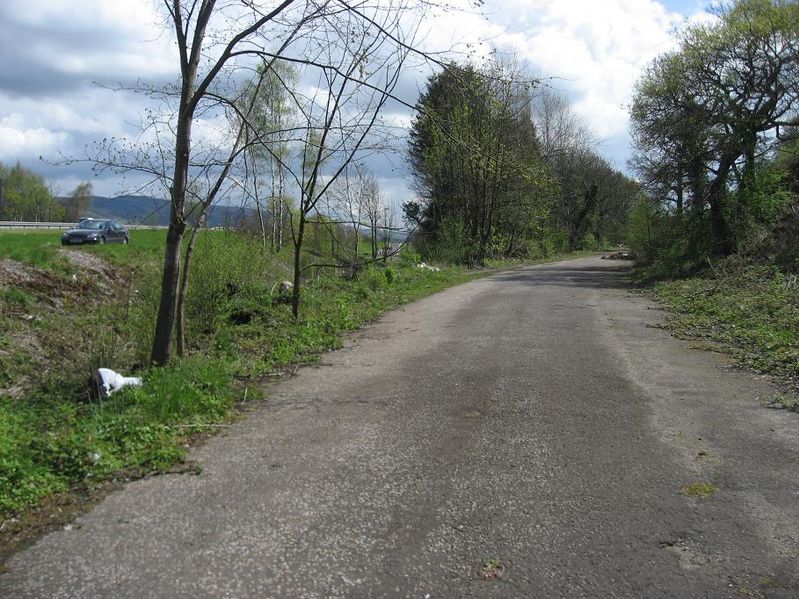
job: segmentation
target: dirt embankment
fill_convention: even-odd
[[[58,347],[68,347],[68,330],[63,330],[54,321],[60,318],[83,313],[120,296],[119,290],[125,287],[126,275],[100,257],[88,252],[60,249],[50,268],[28,265],[9,258],[0,258],[0,312],[3,316],[5,334],[0,335],[0,397],[22,398],[27,389],[31,372],[39,372],[60,361],[65,355]],[[64,343],[51,343],[60,339]]]

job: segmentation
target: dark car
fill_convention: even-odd
[[[128,231],[125,227],[113,220],[87,219],[83,219],[74,229],[70,229],[62,234],[61,241],[62,245],[94,244],[115,243],[127,244],[129,241],[129,235]]]

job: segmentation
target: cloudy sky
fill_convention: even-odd
[[[128,191],[132,183],[111,175],[93,176],[88,164],[60,165],[62,157],[82,156],[84,147],[96,140],[111,136],[135,138],[147,98],[113,90],[122,82],[165,82],[174,79],[177,63],[169,34],[163,29],[158,0],[1,0],[0,5],[0,163],[20,163],[44,175],[60,193],[68,193],[79,181],[92,180],[96,194],[112,195]],[[622,170],[629,153],[627,106],[631,89],[642,67],[658,54],[674,46],[674,31],[687,21],[702,18],[705,1],[698,0],[487,0],[481,15],[461,13],[450,14],[426,23],[428,44],[447,47],[482,41],[482,51],[514,52],[542,77],[553,77],[549,84],[570,96],[577,113],[584,118],[602,142],[600,153]],[[400,160],[380,172],[387,194],[396,201],[410,197]],[[424,73],[417,82],[403,86],[403,93],[412,96],[424,83]]]

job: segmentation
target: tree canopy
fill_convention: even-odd
[[[429,79],[410,132],[409,159],[419,200],[404,204],[405,218],[419,226],[417,240],[433,254],[465,263],[478,264],[491,257],[526,256],[535,245],[536,252],[596,246],[604,240],[620,241],[622,222],[637,193],[637,185],[609,165],[594,150],[594,143],[587,128],[573,113],[567,99],[545,88],[517,67],[494,62],[485,68],[453,63]]]
[[[765,170],[773,161],[777,147],[796,126],[799,95],[799,4],[783,0],[740,0],[721,9],[715,22],[687,28],[676,51],[658,57],[646,70],[636,86],[631,111],[635,152],[632,162],[657,204],[685,219],[686,250],[693,254],[726,255],[741,248],[753,226],[775,216],[773,209],[763,211],[761,189]]]
[[[0,163],[0,185],[2,185],[2,203],[0,203],[0,220],[25,221],[59,221],[65,217],[64,207],[53,195],[44,180],[41,176],[23,167],[18,163],[10,168]]]

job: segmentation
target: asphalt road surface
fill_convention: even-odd
[[[394,312],[354,335],[341,350],[324,356],[320,363],[269,387],[270,399],[252,414],[191,454],[205,467],[200,475],[162,476],[136,482],[104,499],[92,512],[13,557],[0,580],[1,597],[479,597],[799,597],[799,416],[761,406],[773,391],[763,379],[728,368],[723,356],[695,350],[655,326],[663,315],[624,288],[622,265],[591,258],[511,271],[443,292]],[[698,481],[712,484],[717,491],[705,499],[685,496],[680,488]]]

